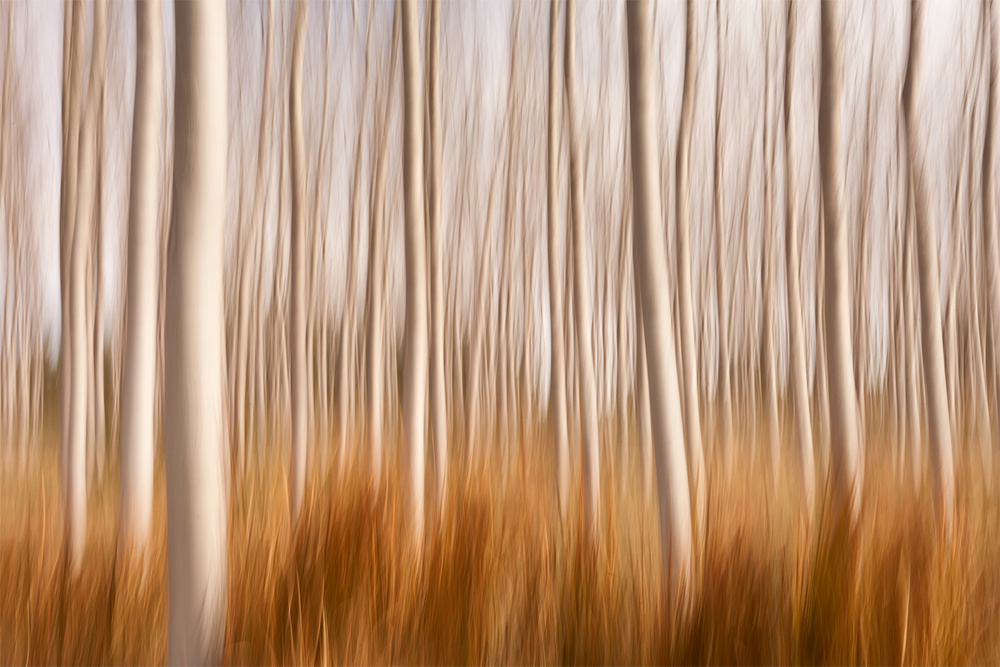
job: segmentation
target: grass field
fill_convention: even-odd
[[[810,531],[799,518],[794,484],[783,482],[776,491],[763,475],[760,455],[753,469],[741,455],[729,485],[713,474],[705,542],[698,550],[690,616],[667,631],[659,606],[659,553],[655,506],[641,499],[641,484],[623,490],[616,487],[612,453],[605,455],[600,529],[596,544],[581,536],[579,515],[559,521],[547,458],[534,443],[508,467],[494,460],[469,481],[456,465],[444,515],[431,521],[420,554],[412,546],[396,471],[377,494],[357,468],[339,482],[329,474],[316,474],[298,532],[289,532],[281,458],[267,457],[250,468],[244,493],[233,499],[229,534],[228,609],[224,661],[237,664],[366,663],[588,663],[758,663],[993,664],[1000,662],[1000,511],[995,474],[985,474],[973,449],[960,444],[955,540],[943,541],[933,523],[929,492],[915,493],[909,479],[898,479],[882,447],[870,447],[858,530],[830,532],[829,512],[821,510]],[[0,664],[162,664],[166,645],[165,507],[161,469],[157,473],[154,535],[143,566],[116,555],[117,473],[113,466],[90,500],[88,545],[83,574],[74,581],[65,577],[54,438],[50,437],[28,472],[4,472],[0,483]]]

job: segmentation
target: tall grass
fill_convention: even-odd
[[[512,457],[495,456],[468,479],[457,463],[450,469],[451,486],[443,512],[428,518],[426,536],[418,551],[411,538],[404,493],[393,465],[381,492],[375,492],[358,464],[341,481],[327,471],[315,473],[299,527],[289,529],[282,456],[272,453],[253,463],[231,509],[228,560],[228,612],[223,661],[242,664],[367,663],[752,663],[994,664],[1000,662],[1000,516],[995,475],[978,465],[977,449],[960,444],[955,539],[944,540],[934,524],[929,494],[895,472],[888,444],[870,438],[858,529],[845,532],[824,505],[808,529],[798,509],[792,446],[786,446],[788,471],[777,487],[765,477],[762,458],[740,455],[730,482],[713,473],[704,543],[698,548],[690,614],[673,628],[666,628],[659,605],[660,580],[656,509],[641,496],[641,484],[617,489],[614,452],[605,452],[600,527],[595,540],[585,535],[578,512],[559,520],[546,441],[532,441],[510,449]],[[0,664],[163,663],[166,644],[165,504],[161,469],[157,471],[154,533],[149,551],[139,562],[116,553],[117,471],[113,467],[91,496],[84,574],[71,581],[65,571],[55,446],[52,437],[28,471],[0,473]]]

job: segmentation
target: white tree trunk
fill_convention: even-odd
[[[291,253],[289,283],[290,305],[290,361],[291,415],[291,452],[289,480],[289,505],[293,526],[298,517],[304,497],[308,432],[308,375],[306,345],[307,304],[306,299],[306,250],[305,153],[301,103],[301,92],[308,9],[308,0],[299,0],[296,7],[295,30],[293,45],[290,87],[291,170],[292,210],[291,233]]]
[[[793,115],[792,94],[796,31],[796,4],[789,1],[787,18],[786,95],[786,165],[787,183],[786,254],[787,258],[786,281],[788,303],[791,389],[795,414],[796,432],[799,449],[799,464],[804,503],[804,513],[808,522],[812,518],[815,495],[815,469],[809,399],[799,268],[799,224],[798,157],[796,151],[798,118]]]
[[[137,53],[130,192],[126,300],[126,325],[124,377],[122,386],[120,511],[119,544],[138,553],[147,545],[152,517],[154,458],[154,423],[157,293],[157,214],[159,199],[159,141],[162,113],[160,99],[163,83],[163,49],[162,8],[160,0],[137,3]]]
[[[421,68],[416,0],[401,0],[404,80],[404,124],[403,169],[405,205],[405,249],[406,281],[405,344],[403,400],[404,437],[409,456],[410,498],[415,540],[420,543],[423,531],[426,407],[428,359],[426,244],[424,222],[422,101]]]
[[[431,418],[436,468],[436,492],[439,511],[443,511],[448,460],[446,394],[444,352],[445,311],[443,281],[443,255],[441,235],[442,144],[439,102],[439,44],[440,0],[429,0],[429,55],[427,72],[429,129],[429,185],[428,192],[430,271],[431,304],[430,395]]]
[[[859,507],[862,473],[859,461],[860,451],[852,348],[848,250],[847,246],[848,222],[846,217],[844,164],[841,142],[841,121],[843,102],[843,8],[840,0],[828,0],[821,5],[822,77],[819,120],[820,153],[824,211],[825,283],[825,321],[828,362],[831,439],[831,472],[836,504],[847,509],[852,523],[856,520]]]
[[[659,498],[659,516],[665,607],[668,613],[675,608],[686,593],[691,574],[692,544],[692,521],[687,468],[681,423],[681,407],[671,317],[665,246],[662,230],[656,149],[658,145],[654,115],[655,97],[652,84],[654,68],[650,1],[636,0],[627,4],[631,145],[634,197],[634,254],[636,286],[641,295],[643,331],[648,349],[651,412]]]
[[[72,247],[70,292],[71,300],[72,372],[72,396],[70,418],[70,438],[69,497],[71,504],[68,514],[68,544],[72,571],[77,574],[82,563],[87,523],[86,452],[91,391],[89,365],[93,358],[91,345],[93,330],[88,324],[88,305],[87,272],[90,265],[92,248],[94,201],[98,155],[97,137],[101,92],[103,85],[106,44],[106,1],[98,0],[94,5],[93,42],[86,108],[80,134],[78,193]]]
[[[82,557],[84,525],[79,522],[86,519],[85,492],[75,469],[83,465],[76,459],[84,453],[74,451],[73,446],[80,438],[74,435],[73,410],[73,336],[71,287],[74,283],[72,266],[76,211],[82,79],[84,41],[85,5],[67,2],[64,9],[66,13],[64,47],[69,44],[63,73],[68,77],[64,84],[64,139],[64,152],[62,172],[60,227],[61,317],[60,350],[60,477],[66,521],[67,547],[72,560]]]
[[[563,298],[560,282],[558,242],[559,124],[561,109],[557,71],[558,51],[558,1],[552,0],[550,4],[549,47],[549,87],[546,167],[547,187],[547,238],[550,320],[550,351],[551,357],[549,414],[552,424],[554,443],[556,486],[561,514],[565,517],[568,505],[570,479],[566,390],[566,369]]]
[[[207,664],[220,662],[224,628],[226,597],[227,494],[225,464],[228,455],[223,410],[224,334],[223,262],[228,129],[227,100],[227,37],[226,8],[224,0],[199,0],[176,4],[175,164],[172,215],[167,260],[164,367],[164,449],[166,462],[168,558],[168,664]]]
[[[676,232],[681,351],[683,374],[682,380],[684,420],[690,483],[694,499],[696,528],[700,535],[705,527],[707,499],[707,482],[701,432],[694,322],[691,287],[690,214],[691,187],[690,182],[690,157],[694,108],[694,89],[699,48],[694,14],[696,10],[694,1],[688,0],[686,8],[686,40],[683,96],[677,154],[677,190],[676,194],[677,222]]]
[[[926,392],[929,442],[936,509],[946,531],[950,532],[954,510],[954,469],[951,425],[949,415],[941,316],[936,223],[934,216],[934,204],[927,172],[927,151],[920,128],[922,120],[917,109],[921,46],[919,37],[921,5],[915,1],[911,6],[910,50],[904,92],[906,119],[909,173],[913,186],[921,323],[921,343]]]
[[[998,236],[996,163],[997,159],[998,125],[1000,121],[1000,97],[997,90],[997,81],[1000,76],[1000,5],[996,0],[990,0],[987,7],[989,64],[988,69],[988,93],[983,176],[983,195],[986,262],[987,266],[986,284],[987,311],[985,315],[987,321],[989,349],[993,350],[991,368],[986,369],[993,382],[993,408],[996,427],[1000,427],[1000,368],[997,351],[1000,347],[1000,242]],[[998,439],[995,431],[992,438]]]
[[[906,234],[904,241],[904,278],[905,292],[904,297],[906,328],[907,401],[909,408],[908,419],[909,447],[914,485],[918,488],[922,480],[923,462],[923,444],[921,428],[921,416],[924,406],[924,392],[919,376],[920,354],[918,350],[917,300],[913,292],[915,255],[914,245],[915,227],[915,207],[912,180],[909,176],[909,166],[907,166],[906,187],[907,191]]]
[[[577,338],[576,353],[581,408],[580,413],[583,441],[583,457],[584,513],[590,528],[596,532],[599,516],[600,482],[596,387],[592,341],[592,308],[587,257],[587,233],[583,197],[583,159],[576,110],[575,43],[575,0],[567,0],[565,39],[565,71],[567,110],[569,122],[570,154],[570,176],[573,234],[572,251],[574,255],[574,296]]]

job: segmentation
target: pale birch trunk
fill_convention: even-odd
[[[354,168],[350,207],[350,225],[348,243],[348,251],[346,287],[338,337],[340,351],[338,355],[336,399],[338,420],[338,475],[342,478],[346,471],[348,462],[348,421],[353,415],[354,405],[352,400],[353,392],[350,383],[357,379],[354,370],[356,336],[355,331],[355,303],[357,280],[356,262],[358,229],[360,225],[361,167],[362,130],[359,129],[355,152]]]
[[[670,313],[666,255],[661,223],[661,213],[656,156],[657,136],[654,114],[652,29],[649,0],[637,0],[627,4],[631,145],[634,197],[634,254],[636,286],[641,295],[643,328],[649,355],[650,404],[654,406],[652,424],[659,494],[659,515],[664,601],[667,612],[678,609],[681,600],[686,594],[691,575],[692,545],[692,523],[687,468],[681,423],[681,405]]]
[[[291,70],[289,107],[291,138],[291,184],[292,204],[289,288],[290,300],[290,328],[291,448],[289,483],[289,505],[292,524],[296,523],[304,497],[308,432],[308,375],[306,341],[307,309],[306,296],[306,249],[305,152],[301,102],[302,78],[308,11],[308,0],[299,0],[296,8]]]
[[[226,6],[222,0],[201,0],[176,4],[175,164],[172,215],[168,249],[164,333],[164,443],[167,495],[168,620],[167,661],[172,664],[209,664],[221,661],[226,605],[227,490],[225,480],[225,462],[228,455],[223,412],[224,333],[223,264],[228,121],[227,112],[227,39]]]
[[[81,97],[84,43],[85,5],[67,1],[63,10],[69,14],[63,26],[67,34],[64,43],[69,45],[64,70],[64,143],[60,199],[60,285],[61,315],[60,350],[60,477],[66,524],[67,546],[71,553],[79,550],[82,556],[83,527],[78,523],[86,518],[85,503],[85,490],[77,479],[75,469],[82,464],[76,460],[86,452],[74,452],[74,445],[81,439],[74,435],[73,412],[74,393],[72,376],[74,355],[72,342],[74,336],[71,287],[74,283],[72,266],[77,206],[79,141],[81,118]]]
[[[799,257],[799,201],[797,139],[798,118],[793,116],[792,89],[794,78],[793,74],[796,32],[796,4],[790,1],[787,6],[787,45],[785,90],[786,126],[786,165],[787,185],[786,252],[787,259],[786,280],[788,304],[790,356],[790,380],[799,450],[800,474],[807,521],[811,520],[815,502],[815,468],[809,400],[804,329],[802,316]]]
[[[918,39],[921,7],[915,0],[911,6],[911,21],[909,55],[903,95],[906,112],[907,141],[910,171],[913,187],[921,321],[921,341],[927,408],[929,444],[936,509],[946,531],[950,533],[954,512],[954,469],[951,426],[949,415],[940,306],[937,237],[933,198],[927,172],[927,150],[920,129],[922,119],[918,110],[921,44]]]
[[[162,8],[160,0],[137,3],[137,54],[129,210],[125,358],[122,387],[120,512],[119,545],[138,552],[146,547],[152,516],[154,460],[154,423],[157,280],[157,212],[159,192],[159,134],[162,113],[160,99],[163,83],[163,49]]]
[[[821,5],[822,79],[820,98],[819,135],[824,214],[825,314],[827,365],[829,389],[831,441],[831,473],[835,503],[848,512],[852,524],[856,522],[859,509],[862,477],[853,360],[852,350],[848,250],[847,246],[848,222],[846,217],[844,165],[841,132],[843,97],[843,7],[840,0],[828,0]]]
[[[997,191],[997,130],[1000,119],[1000,96],[997,92],[997,81],[1000,76],[1000,20],[1000,4],[995,0],[988,0],[988,51],[989,55],[987,116],[985,134],[984,166],[982,172],[986,263],[987,267],[986,287],[988,340],[993,362],[987,371],[991,376],[993,387],[993,409],[996,429],[1000,428],[1000,365],[996,351],[1000,348],[1000,244],[998,240]],[[992,438],[997,439],[998,435],[995,430]]]
[[[104,0],[97,0],[94,5],[93,42],[86,108],[80,133],[78,194],[72,248],[70,283],[72,340],[72,397],[70,419],[70,440],[69,497],[72,503],[68,515],[67,545],[70,555],[70,563],[74,574],[79,573],[82,562],[87,524],[86,453],[91,392],[89,366],[93,358],[91,342],[92,329],[87,322],[88,308],[87,271],[90,265],[92,246],[94,202],[97,162],[99,158],[97,143],[100,95],[103,85],[106,45],[106,4]]]
[[[430,299],[431,310],[430,381],[430,410],[436,469],[435,488],[439,512],[444,510],[445,488],[448,464],[448,434],[444,353],[445,355],[445,312],[443,278],[443,255],[441,233],[442,145],[439,94],[439,50],[440,0],[430,0],[428,4],[429,22],[428,40],[429,52],[427,71],[429,131],[429,175],[428,184]]]
[[[424,223],[422,100],[422,80],[416,0],[401,0],[404,85],[404,122],[403,169],[404,187],[406,288],[404,369],[403,374],[403,432],[409,457],[410,495],[414,537],[418,545],[422,539],[424,515],[425,430],[426,426],[428,358],[426,247]]]
[[[368,438],[371,449],[371,470],[373,482],[376,490],[380,489],[384,452],[383,432],[385,427],[383,416],[385,397],[383,389],[383,380],[385,364],[385,341],[383,299],[384,290],[383,249],[386,178],[387,164],[388,96],[375,94],[376,110],[381,116],[375,128],[376,161],[368,263],[368,300],[369,316],[366,346],[367,380]],[[400,5],[395,3],[390,48],[390,64],[387,81],[392,82],[395,77],[396,52],[400,27]]]
[[[923,448],[921,415],[924,410],[924,389],[919,377],[920,363],[920,353],[918,349],[918,304],[913,290],[916,252],[914,248],[915,224],[915,206],[912,180],[910,176],[909,160],[907,160],[906,175],[907,202],[906,221],[906,231],[904,241],[904,277],[905,293],[904,297],[906,329],[907,402],[909,406],[908,425],[911,463],[914,484],[919,487],[922,481],[923,461]]]
[[[715,252],[716,305],[718,321],[718,380],[716,401],[718,414],[717,425],[719,432],[714,449],[716,459],[726,480],[730,478],[733,462],[733,408],[729,338],[730,318],[730,304],[726,282],[726,263],[728,259],[725,231],[722,215],[721,161],[722,147],[719,136],[719,128],[721,120],[721,52],[722,34],[716,6],[717,51],[715,79],[716,92],[714,152],[713,233]]]
[[[596,534],[599,516],[600,483],[596,392],[592,342],[592,308],[589,278],[587,271],[587,233],[583,197],[583,172],[581,139],[576,117],[575,28],[575,0],[566,0],[565,59],[564,63],[570,148],[570,180],[573,235],[572,251],[574,255],[574,298],[577,340],[576,357],[579,380],[583,456],[584,514],[591,530]]]
[[[466,394],[466,427],[467,471],[470,475],[475,468],[479,454],[480,388],[483,372],[488,322],[487,303],[490,279],[492,275],[493,229],[496,178],[495,174],[491,181],[487,203],[483,250],[480,262],[479,280],[472,322],[470,361],[467,383],[469,388]]]
[[[551,357],[549,414],[552,424],[554,443],[556,485],[561,515],[565,516],[567,512],[570,480],[566,388],[566,360],[564,344],[563,299],[559,276],[560,265],[558,248],[559,120],[561,114],[557,71],[558,59],[558,1],[552,0],[550,4],[549,47],[547,152],[546,157],[547,217],[547,238],[550,322],[550,353]]]
[[[694,90],[697,64],[695,60],[699,49],[694,13],[694,2],[688,0],[686,8],[686,41],[683,92],[677,154],[676,200],[677,226],[676,230],[680,344],[683,371],[682,382],[685,433],[690,483],[694,499],[694,511],[696,529],[700,535],[705,527],[707,499],[707,482],[701,432],[694,322],[691,287],[690,212],[691,189],[690,178],[690,158],[694,109]]]

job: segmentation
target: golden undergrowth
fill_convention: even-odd
[[[470,477],[455,463],[443,514],[430,502],[424,542],[415,547],[404,495],[394,468],[379,492],[357,464],[341,479],[328,471],[314,475],[299,528],[289,530],[282,457],[270,454],[254,461],[232,503],[228,555],[228,609],[223,661],[236,664],[377,663],[433,664],[638,663],[774,664],[778,663],[977,664],[1000,662],[1000,515],[995,474],[984,474],[975,448],[959,445],[955,539],[943,539],[934,521],[929,490],[915,492],[912,480],[897,473],[883,443],[870,441],[859,527],[848,533],[823,505],[809,530],[802,521],[793,474],[794,448],[786,446],[788,465],[777,487],[765,477],[760,454],[752,467],[743,441],[729,482],[713,471],[704,541],[697,551],[690,612],[667,631],[659,605],[660,564],[656,506],[644,501],[641,482],[622,490],[615,485],[617,453],[605,452],[601,514],[596,540],[586,535],[577,510],[562,522],[555,507],[550,460],[544,444],[514,448],[510,459],[495,458]],[[162,468],[157,471],[154,534],[140,566],[116,553],[117,473],[112,467],[91,494],[87,549],[82,575],[74,579],[65,573],[56,455],[50,441],[25,472],[0,472],[0,664],[162,664],[166,643],[165,509]]]

